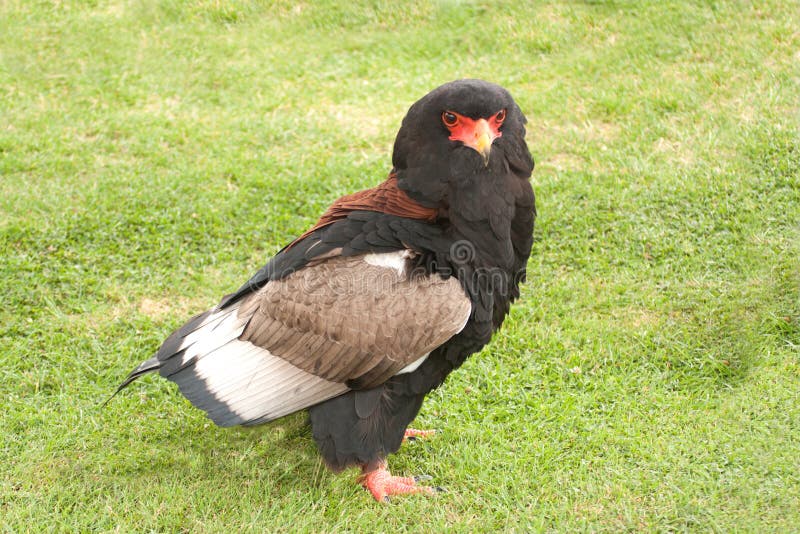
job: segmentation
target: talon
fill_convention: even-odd
[[[359,480],[364,487],[369,490],[373,497],[379,502],[391,502],[389,496],[417,493],[425,493],[432,495],[436,492],[430,487],[416,485],[416,477],[408,477],[392,476],[384,464],[379,467],[368,472],[363,472]]]
[[[413,478],[415,482],[420,482],[433,480],[433,477],[429,475],[425,474],[420,474],[422,475],[415,475]]]
[[[431,436],[435,434],[437,430],[421,430],[410,428],[405,430],[403,441],[415,441],[418,439],[423,439]]]

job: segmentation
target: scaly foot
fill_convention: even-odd
[[[437,491],[442,491],[438,488],[417,485],[418,481],[431,479],[428,477],[403,477],[391,475],[385,463],[378,468],[368,472],[364,472],[360,478],[361,483],[372,495],[378,502],[390,502],[390,495],[398,495],[418,493],[424,493],[432,495]]]
[[[437,432],[434,430],[422,430],[407,428],[404,434],[403,441],[414,441],[418,439],[424,439],[429,437],[435,434]]]

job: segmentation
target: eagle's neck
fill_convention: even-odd
[[[493,332],[501,325],[511,302],[519,296],[519,285],[525,278],[525,268],[530,254],[535,213],[532,190],[529,183],[512,175],[473,180],[450,191],[447,227],[446,232],[449,238],[448,260],[456,276],[473,301],[475,321],[485,323]]]

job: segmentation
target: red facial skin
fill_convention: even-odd
[[[480,153],[484,159],[484,163],[488,164],[489,154],[492,142],[503,134],[499,129],[506,116],[506,110],[502,109],[487,119],[481,118],[473,119],[452,111],[446,111],[442,113],[442,121],[450,133],[449,140],[458,141]]]

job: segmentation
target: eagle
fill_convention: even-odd
[[[378,186],[338,198],[309,230],[283,248],[234,293],[224,296],[216,307],[196,315],[168,337],[152,357],[134,368],[115,393],[152,371],[176,383],[182,394],[220,427],[260,425],[301,410],[308,410],[311,432],[326,465],[336,472],[355,466],[361,469],[359,480],[377,501],[388,501],[391,495],[435,492],[413,477],[392,476],[386,460],[407,438],[428,433],[407,428],[422,407],[423,399],[469,356],[481,350],[501,326],[512,302],[518,299],[532,245],[536,207],[530,177],[535,165],[525,140],[526,118],[506,88],[478,79],[460,79],[434,89],[410,107],[394,141],[391,172]]]

